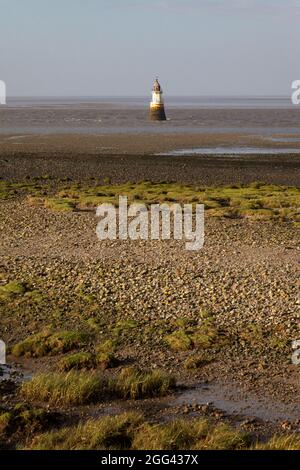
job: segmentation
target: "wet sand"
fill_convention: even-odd
[[[48,176],[55,178],[94,179],[101,182],[107,176],[114,182],[131,181],[135,182],[147,179],[155,181],[173,181],[209,185],[247,183],[260,180],[269,183],[288,185],[300,185],[300,154],[278,155],[228,155],[224,156],[204,155],[156,155],[157,153],[186,148],[224,146],[252,146],[264,148],[283,149],[292,145],[285,142],[274,141],[257,136],[251,136],[243,134],[175,134],[107,135],[100,136],[76,135],[26,136],[22,135],[0,136],[0,173],[2,178],[15,179]],[[292,148],[300,148],[300,142],[293,142]]]

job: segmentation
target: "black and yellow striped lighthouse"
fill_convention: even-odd
[[[158,78],[156,78],[152,90],[152,100],[150,104],[150,116],[151,120],[158,121],[164,121],[166,120],[166,116],[164,107],[163,94]]]

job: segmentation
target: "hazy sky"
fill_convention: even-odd
[[[300,0],[0,0],[0,79],[6,82],[8,95],[145,95],[150,92],[153,79],[157,74],[160,78],[166,94],[175,95],[290,94],[291,81],[300,78]]]

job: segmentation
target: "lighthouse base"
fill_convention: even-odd
[[[150,108],[150,119],[153,121],[166,121],[166,116],[164,108],[164,105],[156,105],[158,104],[152,105],[151,103]]]

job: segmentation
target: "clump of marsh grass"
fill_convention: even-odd
[[[140,413],[132,412],[127,412],[119,415],[103,417],[95,420],[89,420],[70,427],[64,427],[58,430],[48,432],[35,436],[27,449],[38,450],[172,450],[240,450],[248,449],[267,450],[300,450],[300,437],[294,434],[283,436],[274,436],[266,443],[258,443],[254,444],[249,435],[233,428],[224,423],[214,424],[207,419],[202,418],[194,419],[177,419],[161,424],[147,423]]]
[[[53,420],[53,415],[40,408],[34,408],[29,405],[22,403],[18,403],[11,410],[0,413],[0,439],[7,440],[13,438],[26,438],[37,432],[41,432],[45,430]]]
[[[23,282],[18,282],[17,280],[13,280],[4,285],[0,285],[0,301],[4,302],[8,302],[17,301],[21,300],[22,302],[27,300],[32,303],[38,303],[42,301],[43,297],[41,293],[37,290],[32,290],[28,284]]]
[[[136,320],[130,319],[125,319],[119,321],[112,327],[111,332],[113,336],[115,341],[118,341],[119,337],[123,336],[122,335],[132,331],[134,329],[138,327],[138,323]]]
[[[110,381],[109,386],[112,392],[118,396],[125,399],[139,399],[157,396],[162,396],[168,393],[171,389],[175,387],[175,380],[173,377],[158,370],[152,371],[144,371],[138,368],[132,367],[128,367],[123,369],[117,378]]]
[[[118,343],[117,340],[109,339],[106,340],[96,346],[96,353],[113,353],[116,351]]]
[[[80,405],[88,403],[94,400],[101,395],[105,386],[103,379],[94,373],[89,372],[77,371],[71,371],[67,373],[44,373],[35,375],[31,381],[23,383],[20,392],[23,398],[30,401],[41,402],[47,402],[52,405],[57,406],[63,406]]]
[[[25,294],[27,290],[27,286],[23,283],[21,283],[17,281],[11,281],[5,285],[1,286],[0,287],[0,298],[8,298],[23,295]]]
[[[66,372],[71,370],[72,369],[90,369],[94,367],[95,365],[95,357],[92,353],[86,352],[81,352],[73,354],[72,354],[65,357],[60,360],[58,366],[59,370],[64,371]]]
[[[50,432],[39,435],[33,441],[29,448],[33,450],[114,450],[131,449],[133,439],[136,431],[139,427],[143,420],[142,415],[133,412],[129,412],[113,417],[109,416],[96,420],[90,420],[86,422],[70,428],[66,427],[54,432]]]
[[[164,338],[170,348],[175,352],[180,351],[186,351],[192,348],[193,345],[192,340],[189,334],[182,329],[179,329],[168,335]]]
[[[58,366],[61,371],[69,371],[73,369],[94,369],[99,367],[103,370],[115,367],[118,363],[116,356],[111,352],[106,352],[100,350],[95,353],[85,352],[80,352],[73,354],[67,356],[61,359]]]
[[[72,199],[68,198],[62,198],[56,197],[58,198],[47,198],[44,203],[45,207],[49,209],[54,211],[71,212],[73,211],[75,207],[75,203]]]
[[[191,355],[193,356],[188,357],[184,363],[184,368],[188,370],[194,370],[199,368],[212,362],[212,360],[213,362],[215,357],[208,352],[206,351],[201,352],[203,353],[198,353]]]
[[[192,349],[204,350],[217,345],[217,340],[221,340],[218,329],[215,324],[213,317],[205,311],[200,313],[201,319],[197,325],[190,325],[186,322],[181,321],[178,325],[180,327],[164,338],[169,347],[174,351],[186,351]]]
[[[145,371],[135,368],[124,368],[118,376],[111,378],[107,378],[94,372],[81,371],[71,370],[66,373],[44,373],[35,375],[30,382],[24,382],[20,390],[21,396],[29,401],[38,402],[45,402],[57,406],[81,405],[94,401],[100,398],[110,398],[115,397],[137,399],[166,395],[175,385],[174,378],[159,371]]]
[[[234,450],[248,448],[250,440],[247,435],[235,430],[224,424],[213,426],[207,419],[197,419],[193,420],[177,419],[165,424],[156,425],[145,422],[141,414],[129,412],[112,417],[108,416],[97,420],[91,420],[70,428],[66,427],[57,431],[45,433],[35,437],[29,448],[36,450],[119,450],[123,449],[148,450],[186,450],[197,449],[201,450],[214,449]]]
[[[103,370],[115,367],[118,363],[118,361],[116,357],[113,353],[109,352],[98,352],[95,357],[95,361],[96,365],[100,367]]]
[[[147,423],[142,426],[136,434],[133,444],[133,449],[148,450],[184,450],[197,449],[201,450],[212,449],[218,449],[229,450],[246,448],[249,442],[248,436],[240,432],[235,430],[224,424],[213,426],[207,419],[198,419],[192,420],[178,419],[166,424],[152,425]]]
[[[212,428],[208,434],[203,438],[198,439],[195,444],[193,448],[200,450],[237,450],[246,449],[249,445],[251,441],[249,435],[234,429],[225,423],[221,423],[216,426]]]
[[[54,355],[67,352],[73,349],[81,347],[87,343],[89,336],[87,333],[74,331],[62,331],[54,333],[47,330],[29,337],[17,344],[12,349],[12,354],[17,357],[23,356],[28,357],[40,357],[48,355]]]
[[[212,320],[206,319],[199,325],[191,335],[192,343],[193,341],[193,346],[197,349],[207,349],[211,347],[215,342],[218,336],[218,331]]]
[[[285,332],[285,327],[282,325],[271,326],[268,330],[261,325],[252,323],[250,323],[242,330],[237,332],[237,337],[240,344],[244,347],[250,347],[253,349],[259,350],[267,348],[272,350],[275,352],[280,352],[287,349],[289,343],[289,339]]]
[[[254,448],[256,450],[287,450],[291,451],[296,450],[300,450],[300,435],[296,434],[292,434],[288,435],[278,436],[273,436],[270,440],[265,443],[257,443]]]
[[[198,421],[197,423],[182,419],[177,419],[166,424],[152,425],[154,424],[145,423],[136,434],[133,443],[133,448],[140,450],[182,450],[190,448],[192,443],[199,437],[205,436],[209,429],[209,423],[205,420]]]
[[[118,361],[115,355],[115,352],[117,348],[117,341],[115,340],[108,339],[102,343],[97,345],[95,349],[96,351],[95,357],[95,361],[96,365],[103,369],[103,370],[106,369],[114,367],[118,364]]]

